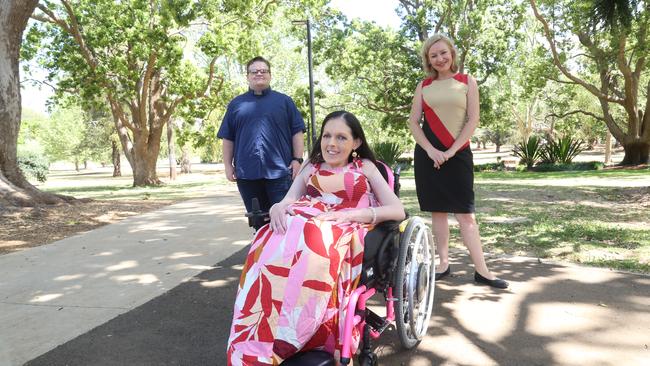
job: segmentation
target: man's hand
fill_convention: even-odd
[[[298,161],[294,160],[292,160],[289,167],[292,171],[292,181],[296,177],[300,170],[301,165]]]
[[[225,171],[226,177],[229,181],[234,182],[235,182],[237,178],[236,177],[233,165],[225,164]]]

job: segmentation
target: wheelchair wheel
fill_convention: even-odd
[[[401,343],[406,349],[410,349],[418,345],[422,338],[426,334],[433,307],[435,270],[434,249],[431,232],[422,219],[418,217],[412,217],[400,226],[401,235],[398,261],[395,273],[394,287],[396,300],[396,326]]]

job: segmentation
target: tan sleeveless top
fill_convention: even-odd
[[[423,109],[426,121],[433,132],[446,147],[450,147],[461,132],[467,121],[467,107],[468,75],[464,74],[456,74],[454,77],[442,80],[435,80],[431,78],[425,79],[422,84],[422,91]]]

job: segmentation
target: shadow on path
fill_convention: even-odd
[[[436,305],[427,336],[415,350],[402,351],[395,330],[389,328],[374,345],[381,365],[576,365],[580,364],[617,365],[641,365],[649,357],[650,329],[649,310],[650,277],[582,267],[542,263],[530,259],[506,258],[492,260],[491,267],[512,283],[509,291],[499,291],[473,284],[471,277],[473,271],[465,254],[455,254],[452,266],[453,275],[436,285]],[[45,365],[225,365],[225,351],[238,279],[247,248],[217,264],[216,269],[206,271],[157,298],[90,331],[27,363],[28,366]]]
[[[28,366],[87,365],[99,366],[130,365],[225,365],[225,349],[232,317],[232,308],[239,278],[241,264],[249,248],[245,247],[234,255],[216,265],[214,269],[206,271],[160,296],[127,313],[123,314],[100,326],[24,364]]]

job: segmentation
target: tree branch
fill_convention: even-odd
[[[90,50],[83,39],[78,21],[74,13],[73,9],[68,0],[60,0],[64,6],[71,22],[70,27],[70,33],[73,37],[79,46],[82,53],[93,70],[96,71],[98,63],[93,54],[92,50]]]
[[[155,70],[154,66],[157,59],[157,53],[154,51],[152,51],[149,56],[146,67],[139,90],[136,90],[136,96],[139,92],[139,106],[140,120],[143,121],[146,119],[147,107],[147,98],[151,95],[150,91],[151,79],[153,74]]]
[[[580,110],[576,110],[572,111],[560,114],[555,113],[547,114],[544,119],[550,118],[548,117],[563,118],[572,115],[580,113],[580,114],[584,114],[592,117],[599,120],[604,121],[605,121],[605,118],[588,111]]]
[[[550,46],[553,58],[553,62],[564,75],[571,80],[587,89],[591,93],[600,99],[616,103],[622,104],[622,100],[613,97],[603,93],[596,87],[575,76],[564,66],[560,60],[558,52],[550,30],[549,24],[539,12],[537,8],[535,0],[529,0],[535,16],[542,25],[543,27],[544,35]]]
[[[109,93],[107,97],[111,106],[114,111],[114,114],[125,127],[132,131],[137,131],[136,127],[132,124],[131,124],[125,114],[119,101],[115,100],[113,96]]]
[[[643,116],[639,116],[639,120],[644,122],[641,122],[641,128],[643,135],[643,137],[647,142],[650,137],[650,81],[648,81],[648,85],[646,85],[646,90],[645,111],[643,112],[639,111],[639,114],[643,113]]]

